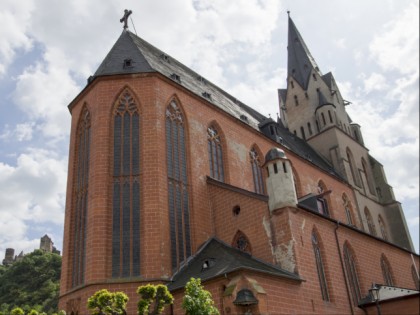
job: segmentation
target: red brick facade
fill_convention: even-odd
[[[232,279],[238,279],[237,288],[249,286],[250,279],[258,284],[265,293],[253,291],[260,302],[257,306],[249,307],[254,314],[364,314],[363,310],[349,302],[351,298],[343,267],[343,247],[345,243],[354,251],[362,298],[367,295],[371,284],[384,282],[380,266],[381,254],[385,255],[391,266],[395,286],[415,289],[411,269],[414,260],[418,271],[420,258],[401,248],[363,232],[352,186],[317,167],[239,120],[159,74],[135,74],[98,78],[83,91],[70,106],[72,118],[61,287],[59,308],[66,310],[68,314],[87,314],[86,299],[99,289],[120,290],[129,295],[128,314],[136,314],[137,297],[134,290],[140,285],[150,283],[168,283],[173,273],[170,258],[170,229],[169,225],[165,125],[165,110],[174,99],[182,111],[185,122],[190,212],[191,242],[193,254],[209,237],[215,237],[232,246],[238,231],[247,237],[253,257],[296,273],[302,278],[301,282],[256,272],[240,271],[214,279],[203,284],[213,295],[216,305],[222,314],[244,313],[248,308],[233,305],[235,291],[230,295],[224,297],[224,290]],[[128,91],[135,101],[140,115],[140,198],[141,202],[140,233],[140,278],[112,279],[112,219],[113,111],[115,103],[124,91]],[[273,146],[284,150],[298,177],[298,197],[316,192],[320,180],[331,192],[326,196],[330,212],[329,218],[302,208],[288,207],[269,213],[267,196],[255,194],[249,152],[254,146],[262,159]],[[91,133],[88,187],[84,283],[76,287],[72,287],[72,264],[74,257],[74,238],[72,234],[75,218],[73,193],[76,180],[77,157],[76,132],[83,108],[88,109],[91,119]],[[207,127],[214,124],[221,135],[225,176],[224,184],[208,178],[209,170],[207,142]],[[330,298],[329,302],[322,300],[312,241],[313,230],[318,234]],[[343,203],[344,193],[352,204],[355,227],[350,227],[339,222],[347,222]],[[174,314],[181,314],[182,289],[174,292],[175,302],[172,310]],[[238,206],[240,211],[233,211]]]

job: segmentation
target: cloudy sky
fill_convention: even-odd
[[[419,250],[419,0],[320,0],[316,1],[302,0],[126,0],[72,0],[66,1],[44,0],[2,0],[0,10],[0,262],[8,246],[27,253],[39,247],[39,239],[46,233],[51,236],[58,249],[62,250],[62,240],[70,123],[70,115],[66,106],[86,84],[86,79],[93,74],[122,31],[122,25],[119,21],[125,8],[133,10],[130,30],[185,64],[242,101],[263,113],[274,117],[278,111],[277,88],[285,88],[287,55],[287,10],[291,10],[291,16],[323,73],[333,72],[344,98],[353,103],[347,107],[353,120],[362,126],[365,142],[371,153],[384,165],[389,183],[393,187],[397,199],[402,203],[415,248]]]

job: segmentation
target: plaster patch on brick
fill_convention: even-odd
[[[239,143],[229,140],[228,143],[229,149],[231,150],[237,155],[240,162],[245,163],[247,159],[248,149],[243,145]]]
[[[290,240],[287,244],[282,244],[275,247],[273,253],[275,257],[276,262],[284,269],[290,272],[295,273],[296,263],[293,250],[294,240]]]
[[[306,223],[306,219],[303,219],[303,221],[301,227],[302,233],[304,231]]]

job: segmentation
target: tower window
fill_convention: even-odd
[[[328,112],[330,123],[333,123],[333,120],[330,109]]]
[[[313,134],[310,122],[308,122],[307,125],[309,133],[309,135],[312,135]]]
[[[233,208],[232,212],[234,216],[238,216],[240,213],[241,209],[239,205],[237,205],[234,207]]]
[[[315,73],[312,74],[314,80],[317,81],[317,78]]]
[[[317,133],[318,132],[320,132],[320,129],[318,120],[316,120]]]
[[[304,132],[304,127],[299,128],[301,129],[301,134],[303,139],[306,140],[305,131]]]
[[[276,162],[273,166],[274,168],[274,173],[277,174],[278,173],[278,169],[277,164]]]
[[[297,106],[299,105],[298,96],[296,95],[294,95],[295,103],[296,107]]]
[[[309,97],[307,92],[305,92],[305,98],[308,99]]]
[[[324,113],[321,113],[321,115],[324,127],[326,125],[326,121],[325,118]]]
[[[292,81],[290,81],[291,87],[293,90],[294,86],[294,82]]]
[[[287,173],[287,167],[285,162],[282,162],[283,168],[284,173]]]
[[[128,68],[132,68],[133,66],[133,64],[132,59],[125,59],[123,63],[123,67],[124,69]]]

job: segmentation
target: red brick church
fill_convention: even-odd
[[[166,310],[170,314],[183,314],[181,307],[184,286],[191,277],[201,278],[206,289],[210,291],[221,314],[375,314],[379,305],[383,314],[417,312],[419,304],[419,257],[414,251],[402,209],[386,179],[382,165],[370,155],[364,144],[360,126],[347,115],[345,101],[331,73],[322,74],[298,30],[289,16],[287,88],[278,90],[280,118],[274,120],[262,115],[178,61],[125,29],[86,86],[69,105],[72,118],[64,234],[62,276],[59,308],[70,314],[88,314],[86,307],[88,297],[98,290],[124,291],[129,297],[128,314],[136,314],[136,287],[150,283],[165,283],[175,297],[174,305]],[[378,306],[369,291],[375,282],[380,292]]]

